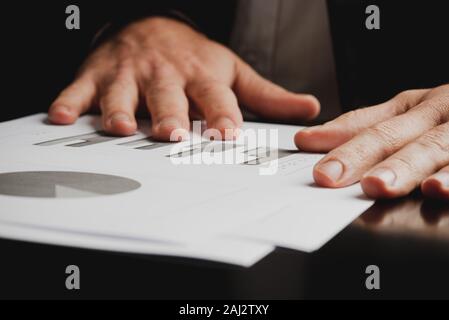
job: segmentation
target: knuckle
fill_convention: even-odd
[[[366,109],[368,108],[363,108],[359,109],[353,110],[344,114],[335,120],[330,122],[337,123],[344,122],[356,128],[360,128],[360,119],[366,118]]]
[[[82,90],[82,88],[79,83],[72,83],[72,84],[59,93],[59,97],[58,95],[57,100],[64,100],[73,96],[74,96]]]
[[[129,74],[134,68],[134,61],[129,57],[124,57],[117,62],[115,70],[117,75],[120,76],[120,75]]]
[[[134,87],[134,83],[133,80],[127,77],[118,77],[107,90],[106,93],[109,94],[113,94],[118,92],[120,93],[128,91],[129,89]]]
[[[390,125],[385,123],[381,123],[365,130],[364,134],[373,139],[377,141],[384,147],[386,152],[390,153],[398,149],[401,145],[400,135],[398,134],[397,129]]]
[[[351,111],[346,113],[342,115],[340,119],[346,121],[350,122],[356,119],[358,114],[360,110],[353,110]],[[338,119],[339,118],[335,119],[338,120]]]
[[[449,118],[449,99],[446,97],[436,97],[429,100],[425,101],[421,103],[417,106],[417,110],[419,110],[425,118],[429,119],[433,123],[438,124],[446,122]]]
[[[432,131],[427,133],[426,133],[415,142],[420,146],[426,150],[432,150],[441,152],[445,153],[449,152],[449,144],[448,133],[446,128],[437,128]]]
[[[410,89],[411,90],[406,90],[401,92],[394,97],[397,99],[403,101],[412,97],[419,93],[420,90]]]
[[[149,90],[150,94],[154,94],[167,93],[176,91],[180,88],[179,85],[174,82],[166,81],[155,81],[151,83],[150,88]]]
[[[394,104],[394,108],[396,109],[396,113],[402,113],[416,106],[422,99],[425,90],[419,89],[412,89],[410,90],[402,91],[393,98],[392,101]]]
[[[159,79],[168,79],[172,78],[175,74],[175,67],[169,62],[165,59],[158,59],[158,61],[154,63],[152,63],[151,69],[152,77]]]
[[[217,81],[212,79],[207,79],[209,80],[203,80],[201,85],[198,85],[196,91],[196,95],[198,99],[207,99],[215,97],[226,92],[227,88]]]
[[[86,84],[85,84],[80,81],[75,81],[61,92],[60,93],[56,100],[57,102],[61,102],[66,100],[70,100],[74,99],[83,94],[86,93]]]
[[[228,109],[220,108],[222,109],[212,109],[211,111],[207,112],[206,117],[209,121],[213,122],[221,118],[227,118],[231,119],[234,123],[240,125],[243,121],[243,117],[239,111]]]
[[[444,122],[448,120],[449,116],[449,96],[440,96],[433,99],[432,99],[431,103],[434,107],[438,115],[438,117],[440,122]]]
[[[273,85],[270,85],[271,83],[257,72],[246,62],[242,60],[236,60],[233,64],[234,72],[238,81],[244,85],[245,87],[249,87],[254,88],[254,92],[257,92],[257,94],[266,94],[269,90],[273,90]],[[274,86],[275,90],[284,90],[279,86]]]
[[[116,109],[115,100],[111,98],[111,96],[110,94],[106,94],[102,96],[99,101],[100,107],[102,111],[106,111],[108,109]]]
[[[209,120],[223,117],[231,118],[235,122],[239,124],[244,120],[238,107],[238,102],[236,96],[228,86],[222,83],[211,80],[200,85],[195,89],[194,98],[195,101],[203,106],[206,116]]]
[[[363,144],[356,143],[354,144],[349,143],[330,152],[328,156],[329,159],[337,159],[349,166],[356,166],[361,163],[365,163],[367,159],[373,158],[373,154],[372,149]]]
[[[104,110],[126,109],[123,103],[123,95],[130,87],[126,84],[121,82],[117,82],[105,89],[98,102],[101,109]]]
[[[142,44],[142,48],[140,49],[139,53],[137,53],[133,59],[133,63],[138,71],[139,70],[142,74],[146,74],[154,71],[155,67],[160,66],[158,65],[163,65],[167,62],[162,53],[160,53],[157,49],[149,47],[145,47],[145,44]]]
[[[266,96],[268,97],[274,94],[284,94],[289,93],[284,88],[275,84],[269,80],[265,79],[256,72],[252,71],[249,77],[248,82],[248,86],[253,89],[251,94],[255,96],[259,95],[260,96]]]
[[[439,96],[448,97],[449,95],[449,84],[445,84],[447,85],[440,86],[432,89],[427,90],[426,98],[430,98]]]
[[[182,58],[182,62],[183,66],[182,67],[186,75],[187,75],[191,78],[204,77],[209,73],[203,61],[201,61],[197,55],[198,54],[193,53],[189,52],[191,53],[185,53],[183,57]]]
[[[419,100],[420,100],[424,97],[426,92],[429,91],[426,89],[410,89],[401,92],[394,97],[393,100],[395,100],[400,103],[408,105],[413,104],[417,104]]]
[[[410,98],[414,95],[414,91],[412,90],[407,90],[402,92],[401,92],[395,96],[391,101],[395,103],[395,107],[399,109],[403,106],[408,106]]]
[[[387,163],[390,163],[392,168],[393,167],[402,168],[406,170],[406,171],[414,174],[418,174],[424,170],[421,166],[416,165],[410,157],[405,155],[397,155],[387,161]]]

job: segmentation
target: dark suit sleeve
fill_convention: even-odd
[[[234,18],[236,2],[235,0],[221,1],[199,0],[182,1],[182,0],[168,0],[163,1],[157,0],[143,2],[142,1],[130,3],[124,9],[119,6],[112,7],[111,18],[98,38],[95,42],[100,43],[113,34],[130,23],[147,17],[156,16],[163,16],[168,17],[182,21],[190,25],[206,35],[210,38],[224,44],[228,43],[231,35]]]

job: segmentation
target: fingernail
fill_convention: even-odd
[[[58,107],[54,109],[58,112],[60,112],[68,114],[72,114],[72,112],[70,108],[66,106],[58,106]]]
[[[342,177],[344,170],[343,164],[339,161],[333,160],[331,160],[317,167],[318,172],[319,171],[326,176],[331,180],[336,183]]]
[[[369,177],[373,177],[377,178],[381,180],[388,186],[394,186],[395,183],[397,178],[396,174],[391,170],[389,169],[380,168],[382,169],[377,169],[371,173],[366,176]]]
[[[71,116],[73,113],[70,108],[69,108],[65,106],[58,106],[54,108],[53,109],[49,114],[50,118],[54,117],[55,115],[58,116],[63,115],[67,116]]]
[[[225,117],[217,120],[213,125],[216,129],[232,129],[236,128],[236,124],[230,119]]]
[[[131,121],[130,116],[124,113],[116,113],[111,116],[111,125],[113,125],[118,122],[125,122],[130,123]]]
[[[317,125],[319,126],[314,126],[305,128],[300,131],[304,132],[309,133],[319,129],[323,126],[321,125]]]
[[[440,182],[445,188],[449,188],[449,173],[447,172],[440,172],[431,177],[431,179],[434,179]]]
[[[307,99],[308,99],[319,105],[320,103],[320,102],[316,96],[312,95],[307,95],[303,96]]]
[[[181,123],[175,118],[165,118],[158,123],[158,129],[162,129],[161,128],[174,130],[182,127]]]
[[[76,115],[71,109],[65,106],[58,106],[51,109],[48,115],[48,118],[50,122],[61,124],[66,123],[71,123],[71,122]]]
[[[180,142],[190,140],[190,135],[188,130],[182,128],[178,128],[178,129],[173,130],[170,135],[170,141],[173,142]]]

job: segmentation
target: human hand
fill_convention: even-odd
[[[316,152],[331,152],[315,166],[314,177],[318,185],[333,188],[345,187],[360,181],[365,193],[372,198],[392,198],[406,195],[420,186],[425,195],[449,200],[449,84],[432,89],[405,91],[386,103],[350,112],[326,124],[301,131],[295,137],[295,143],[301,150]]]
[[[319,103],[313,96],[290,93],[263,78],[227,48],[210,40],[184,23],[166,18],[154,17],[131,24],[114,37],[102,45],[87,59],[74,82],[59,95],[50,108],[49,119],[54,124],[72,124],[80,115],[95,107],[99,107],[102,113],[103,128],[106,132],[118,135],[132,135],[137,129],[135,113],[139,105],[145,107],[150,111],[152,119],[152,134],[156,139],[169,140],[172,132],[177,129],[189,129],[191,117],[205,118],[209,128],[219,129],[223,136],[226,129],[237,129],[243,123],[239,103],[247,107],[250,111],[263,117],[274,119],[311,119],[319,113]]]

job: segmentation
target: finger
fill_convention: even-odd
[[[364,173],[378,163],[399,150],[409,143],[416,139],[426,132],[439,125],[446,122],[449,114],[449,104],[440,99],[426,101],[408,112],[378,124],[365,130],[348,142],[337,148],[332,151],[317,164],[314,171],[315,180],[320,185],[328,187],[342,187],[358,182]]]
[[[146,95],[147,107],[148,107],[152,117],[152,134],[155,139],[166,141],[170,141],[173,132],[183,132],[187,133],[190,127],[189,114],[189,103],[182,85],[170,79],[161,79],[150,83]],[[179,138],[183,140],[184,136]]]
[[[449,122],[435,128],[426,133],[384,161],[378,164],[367,173],[361,181],[363,189],[367,195],[373,198],[392,198],[406,195],[415,189],[428,177],[443,167],[449,164]]]
[[[81,114],[87,111],[93,104],[96,93],[96,87],[93,79],[87,76],[83,76],[74,81],[71,85],[64,89],[52,104],[49,110],[49,120],[51,123],[63,125],[74,123],[79,116]]]
[[[106,132],[116,135],[123,136],[128,136],[134,134],[137,129],[137,125],[135,117],[135,113],[138,103],[138,87],[131,73],[127,73],[119,76],[106,87],[102,94],[100,101],[100,106],[102,111],[103,127]]]
[[[401,93],[394,98],[384,103],[378,105],[349,112],[326,124],[319,126],[308,128],[297,133],[295,137],[295,143],[299,149],[311,152],[327,152],[345,143],[367,128],[408,111],[411,108],[419,104],[421,97],[429,90],[413,90]]]
[[[252,68],[242,61],[237,61],[237,75],[233,88],[241,104],[254,113],[264,118],[276,120],[307,120],[315,118],[320,113],[320,103],[314,96],[310,95],[298,94],[292,93],[265,79],[255,72]]]
[[[429,197],[446,200],[449,200],[449,166],[446,166],[437,173],[433,175],[428,178],[422,183],[421,188],[424,194]]]
[[[204,116],[206,120],[208,128],[212,128],[216,129],[220,132],[222,139],[233,139],[236,137],[237,131],[241,126],[243,122],[243,118],[239,107],[237,99],[233,91],[225,84],[220,83],[216,81],[204,79],[206,80],[190,83],[187,87],[187,92],[189,96]]]

